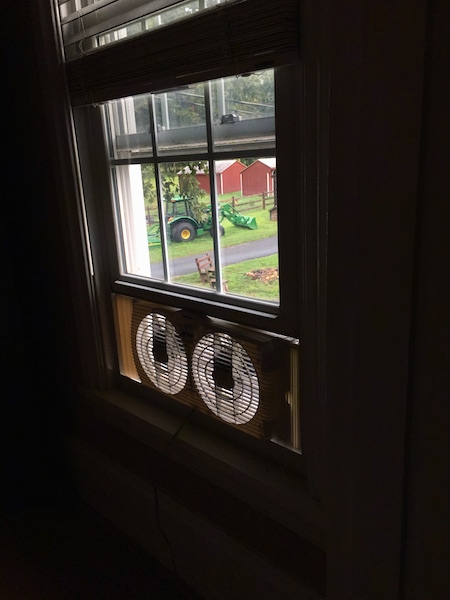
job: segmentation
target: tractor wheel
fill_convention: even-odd
[[[193,224],[188,221],[183,221],[175,224],[172,229],[172,240],[176,242],[187,242],[193,240],[196,236],[196,229]]]
[[[220,236],[224,236],[225,234],[225,230],[223,226],[221,225],[219,225],[219,232]],[[213,228],[209,229],[211,237],[213,237]]]

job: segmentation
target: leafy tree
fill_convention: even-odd
[[[197,170],[203,170],[208,173],[208,164],[202,161],[192,161],[194,162],[172,163],[166,163],[161,167],[164,183],[164,195],[165,199],[171,199],[176,194],[188,198],[198,200],[206,196],[205,191],[200,189],[196,176]]]
[[[145,132],[150,133],[150,119],[149,106],[150,94],[138,96],[133,98],[134,103],[134,107],[136,127],[136,131],[140,133]]]
[[[242,164],[246,166],[246,167],[252,164],[255,160],[254,158],[239,158],[239,160]]]
[[[145,206],[151,209],[156,208],[157,202],[157,197],[155,183],[154,170],[153,165],[147,164],[142,164],[141,167],[142,177],[144,196]]]
[[[224,84],[225,107],[226,113],[235,113],[241,116],[241,118],[256,118],[274,115],[274,107],[275,103],[274,94],[274,77],[273,70],[268,70],[257,73],[226,78]],[[212,94],[214,105],[213,111],[215,119],[220,119],[221,115],[218,114],[219,98],[219,86],[214,85]]]
[[[173,163],[162,165],[163,182],[163,193],[165,201],[170,201],[174,195],[179,195],[190,200],[189,204],[192,215],[198,222],[206,222],[209,218],[208,213],[210,206],[202,200],[207,197],[204,190],[200,189],[196,174],[197,170],[203,170],[208,173],[208,167],[206,162],[192,161],[194,162]]]

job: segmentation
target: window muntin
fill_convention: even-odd
[[[117,206],[117,234],[122,274],[143,277],[169,286],[200,291],[207,296],[232,296],[279,305],[276,178],[274,72],[270,70],[241,77],[228,78],[154,94],[120,99],[105,105],[106,128],[109,133],[110,158]],[[195,259],[210,255],[212,264],[204,279],[198,270]]]

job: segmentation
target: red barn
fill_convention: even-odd
[[[276,158],[262,158],[258,159],[241,172],[241,185],[242,195],[247,196],[259,194],[266,192],[273,193],[274,189],[274,174],[276,167]]]
[[[237,160],[220,160],[215,162],[216,178],[216,186],[218,194],[237,192],[241,193],[241,183],[240,174],[245,168],[245,166]],[[210,192],[210,183],[209,174],[202,170],[196,168],[196,177],[200,188],[209,194]],[[183,171],[178,173],[180,180],[183,176],[183,174],[190,173],[188,166]]]

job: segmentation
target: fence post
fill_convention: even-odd
[[[264,191],[262,194],[262,208],[265,209],[266,207],[266,194]]]

